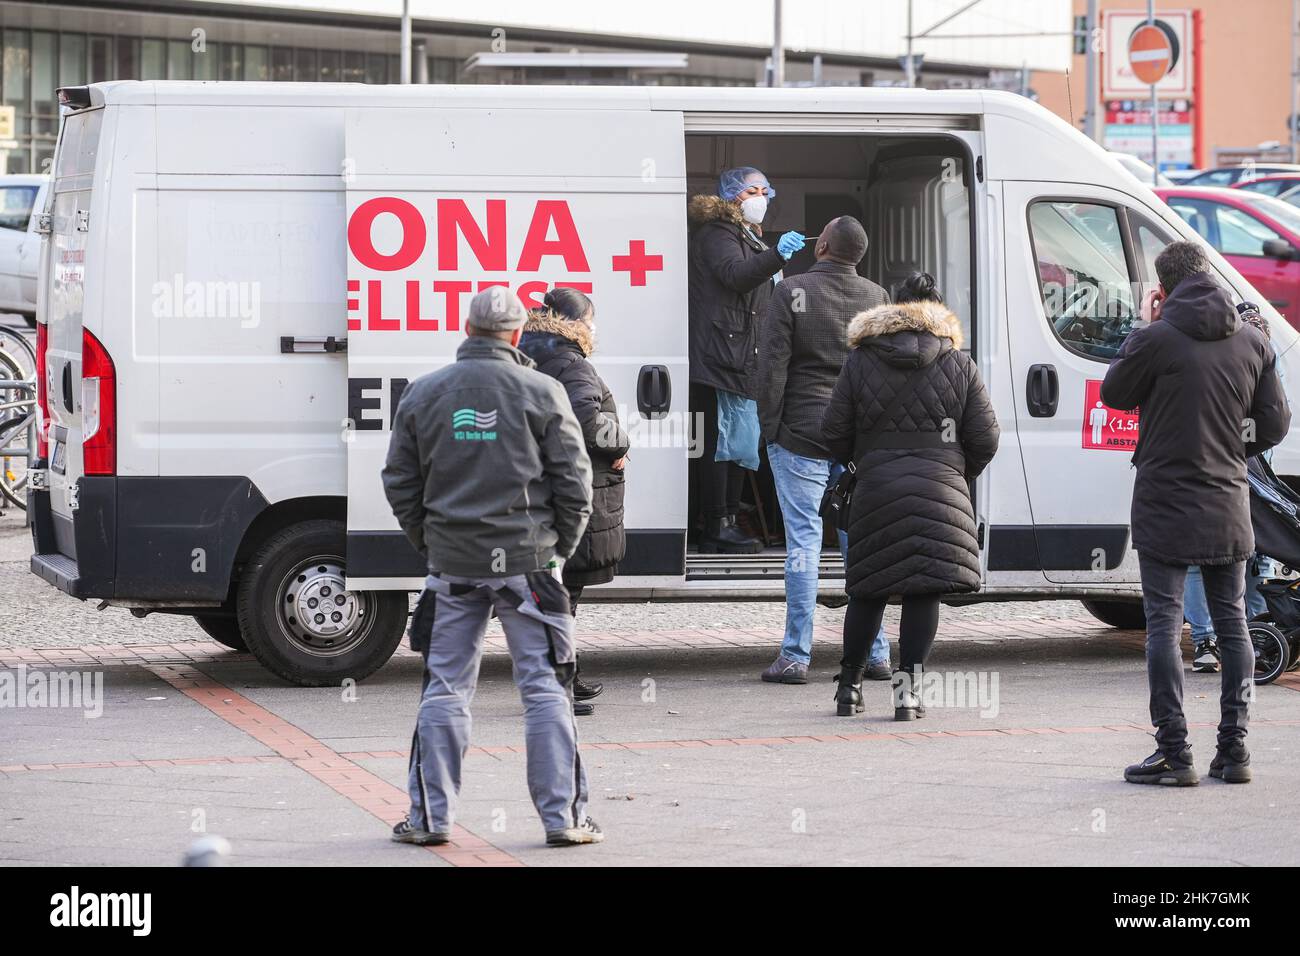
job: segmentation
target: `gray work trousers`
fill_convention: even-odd
[[[1150,696],[1150,713],[1159,749],[1166,754],[1180,753],[1187,745],[1187,725],[1183,710],[1183,662],[1180,650],[1183,621],[1183,601],[1187,565],[1172,565],[1138,554],[1147,626],[1146,650]],[[1234,740],[1245,740],[1248,722],[1248,703],[1253,691],[1254,655],[1245,620],[1245,561],[1226,565],[1206,565],[1201,568],[1208,603],[1221,654],[1221,719],[1217,732],[1220,747]]]
[[[575,663],[573,624],[564,587],[547,571],[505,577],[473,578],[445,574],[430,575],[411,623],[411,647],[424,653],[425,677],[411,753],[409,783],[411,825],[432,832],[450,832],[471,730],[470,706],[476,687],[486,626],[493,608],[501,622],[513,664],[513,675],[524,706],[527,780],[532,800],[547,832],[576,826],[585,816],[587,785],[579,755],[571,694]]]

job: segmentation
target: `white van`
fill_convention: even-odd
[[[991,391],[1003,429],[1001,451],[974,488],[988,599],[1079,598],[1113,623],[1137,613],[1138,571],[1128,529],[1136,419],[1101,406],[1097,385],[1127,331],[1156,254],[1170,240],[1198,236],[1102,149],[1032,102],[1007,93],[886,89],[716,89],[118,82],[61,91],[67,114],[59,141],[42,269],[39,338],[48,447],[33,474],[34,571],[67,593],[135,610],[190,614],[219,641],[251,649],[273,672],[304,684],[367,676],[393,652],[424,570],[388,511],[379,478],[394,406],[406,383],[452,358],[472,292],[505,284],[531,304],[555,284],[589,291],[599,313],[598,367],[621,402],[635,443],[628,472],[628,554],[617,579],[590,596],[618,601],[782,598],[782,551],[749,556],[697,555],[688,541],[687,196],[713,190],[720,169],[757,165],[778,188],[765,226],[814,234],[830,217],[852,212],[870,233],[864,273],[888,288],[915,268],[935,273]],[[1289,383],[1300,383],[1295,334],[1228,263],[1209,252],[1225,284],[1266,311]],[[1300,478],[1300,442],[1292,435],[1273,461],[1279,474]],[[823,570],[825,597],[842,593],[839,557],[830,549]]]

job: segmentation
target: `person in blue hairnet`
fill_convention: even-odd
[[[753,381],[756,370],[757,325],[785,262],[805,244],[800,232],[785,232],[771,248],[764,242],[762,224],[776,192],[761,171],[752,167],[738,167],[721,173],[716,195],[696,195],[689,201],[689,332],[690,402],[694,420],[702,425],[692,462],[697,507],[705,520],[698,548],[705,553],[757,553],[762,543],[737,525],[744,471],[758,469],[759,426]]]

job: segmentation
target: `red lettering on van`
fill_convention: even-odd
[[[460,294],[472,292],[473,286],[470,281],[454,281],[438,280],[433,283],[435,293],[440,292],[446,293],[446,330],[451,331],[460,331]]]
[[[457,233],[463,236],[482,269],[491,272],[504,272],[508,270],[506,239],[506,202],[502,199],[490,199],[486,201],[487,232],[486,238],[463,199],[440,199],[436,203],[437,223],[438,267],[440,271],[457,271],[459,267],[458,256],[459,248]]]
[[[382,317],[382,282],[378,280],[368,280],[367,285],[367,328],[372,331],[391,330],[401,330],[401,320],[397,318],[388,318]]]
[[[377,271],[396,271],[407,268],[417,261],[425,248],[427,236],[425,224],[419,210],[409,202],[395,197],[380,197],[363,202],[353,214],[348,225],[348,243],[352,254],[361,265]],[[398,251],[390,255],[383,255],[374,248],[372,237],[372,227],[376,217],[386,213],[395,215],[402,224],[402,242]]]
[[[534,272],[539,270],[541,259],[545,256],[557,255],[562,257],[568,272],[589,272],[590,268],[567,202],[560,200],[539,200],[536,204],[516,270]],[[556,239],[547,239],[552,223],[555,227]]]

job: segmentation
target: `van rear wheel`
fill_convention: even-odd
[[[1081,600],[1082,605],[1092,616],[1111,627],[1134,630],[1145,630],[1146,622],[1143,604],[1139,601],[1123,601]]]
[[[209,637],[225,646],[238,651],[245,652],[249,649],[241,634],[237,617],[232,614],[199,614],[193,616],[195,622]]]
[[[349,678],[360,681],[387,663],[401,639],[407,618],[408,602],[405,591],[351,591],[344,587],[346,531],[341,521],[313,520],[289,527],[268,539],[245,569],[237,593],[238,622],[249,649],[266,668],[286,680],[302,686],[334,686]]]

